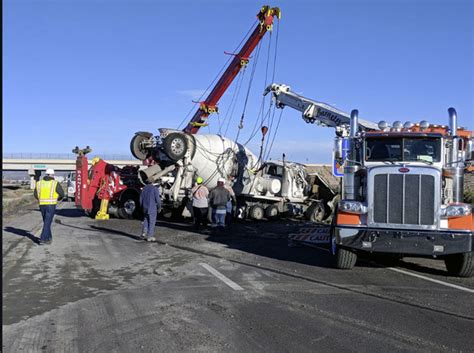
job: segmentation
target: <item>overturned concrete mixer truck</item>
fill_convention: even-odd
[[[175,210],[176,213],[189,216],[189,192],[197,176],[203,177],[205,185],[209,188],[215,187],[219,178],[224,178],[229,181],[237,197],[236,214],[239,218],[249,218],[259,220],[264,218],[273,219],[282,214],[293,216],[301,215],[312,221],[322,221],[327,213],[327,200],[320,199],[312,186],[304,165],[283,160],[264,162],[243,145],[219,135],[198,135],[170,129],[159,129],[161,135],[155,136],[146,132],[138,132],[131,141],[131,151],[133,155],[149,164],[148,168],[139,171],[139,177],[143,183],[152,182],[159,187],[162,195],[164,207]]]

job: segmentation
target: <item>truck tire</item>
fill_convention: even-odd
[[[320,223],[324,219],[325,213],[325,209],[323,204],[319,202],[313,202],[308,208],[305,213],[306,218],[310,221],[316,223]]]
[[[336,268],[341,269],[351,269],[354,267],[357,260],[357,254],[351,251],[338,247],[337,246],[335,257],[335,264]]]
[[[264,217],[265,213],[263,207],[262,207],[259,205],[254,205],[250,207],[249,212],[249,216],[251,219],[258,220],[262,220]]]
[[[456,254],[445,256],[445,263],[448,273],[451,275],[459,277],[469,277],[473,276],[474,272],[474,264],[473,251],[468,253]]]
[[[185,135],[181,133],[171,133],[165,138],[164,145],[164,151],[169,158],[175,161],[183,158],[187,151],[188,147],[188,143],[187,139]]]
[[[130,143],[130,149],[133,156],[138,159],[143,161],[149,157],[149,152],[141,147],[141,142],[148,139],[149,137],[140,134],[136,134],[132,139]]]
[[[119,204],[118,213],[119,217],[125,219],[129,219],[138,218],[140,213],[139,196],[134,192],[127,192],[121,195]]]
[[[265,217],[270,220],[275,219],[278,217],[279,213],[278,206],[276,205],[270,205],[265,208]]]

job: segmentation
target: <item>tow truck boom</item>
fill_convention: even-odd
[[[290,87],[286,85],[273,83],[266,88],[264,92],[264,96],[271,92],[272,92],[277,108],[283,108],[287,106],[302,112],[302,116],[305,122],[335,128],[337,133],[343,136],[348,136],[350,125],[350,115],[327,104],[309,99],[292,92]],[[359,130],[370,131],[378,129],[377,124],[363,119],[359,119]]]
[[[261,8],[257,16],[259,23],[242,47],[238,54],[233,54],[234,58],[229,65],[205,100],[200,102],[200,106],[188,124],[183,130],[185,133],[195,134],[199,131],[200,127],[205,126],[207,118],[210,114],[217,111],[217,103],[221,97],[228,88],[241,69],[247,65],[250,55],[267,31],[272,31],[273,22],[275,15],[279,20],[281,15],[280,9],[276,7],[272,8],[266,5]]]

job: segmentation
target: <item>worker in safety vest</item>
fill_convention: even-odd
[[[54,178],[54,170],[50,168],[46,170],[46,174],[43,179],[37,182],[34,193],[35,198],[39,200],[39,205],[43,220],[43,227],[39,242],[39,245],[50,244],[52,241],[51,225],[53,220],[58,199],[62,199],[64,196],[64,192],[60,184]]]

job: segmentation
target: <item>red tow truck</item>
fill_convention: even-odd
[[[91,150],[89,146],[82,150],[77,147],[72,151],[77,154],[76,165],[76,182],[75,205],[81,208],[89,215],[98,219],[108,219],[110,214],[121,218],[128,219],[140,216],[139,198],[142,186],[143,186],[138,177],[139,166],[131,166],[119,167],[109,163],[97,157],[92,159],[90,170],[87,155]]]

